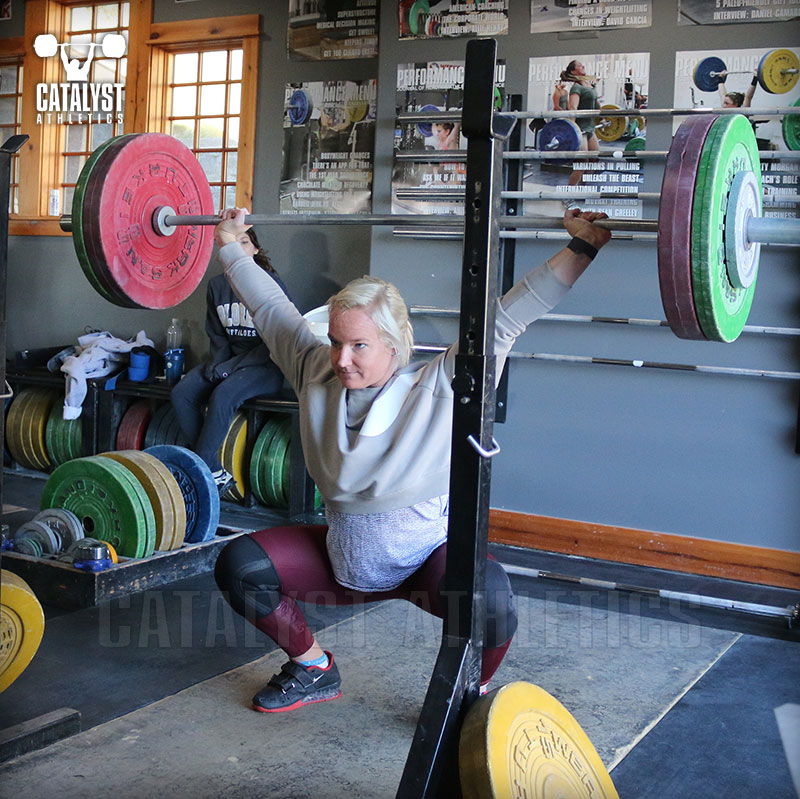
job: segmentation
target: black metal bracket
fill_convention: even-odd
[[[465,217],[459,340],[455,365],[448,546],[445,583],[448,605],[440,650],[397,794],[398,799],[460,797],[457,754],[459,729],[465,712],[478,696],[486,610],[485,583],[491,467],[488,451],[492,450],[495,409],[495,370],[494,337],[499,257],[499,225],[502,176],[502,140],[511,133],[515,120],[493,112],[496,41],[488,38],[469,41],[466,55],[462,128],[468,140],[466,168]],[[473,444],[477,443],[487,454],[481,454]]]
[[[29,137],[23,133],[9,137],[0,147],[0,357],[0,385],[3,389],[0,393],[5,393],[6,377],[6,327],[7,323],[6,310],[8,243],[9,213],[9,197],[11,177],[11,158],[25,143]],[[4,444],[5,431],[4,426],[4,417],[0,417],[0,446]],[[0,506],[2,503],[2,474],[0,470]]]

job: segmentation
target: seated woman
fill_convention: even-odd
[[[191,369],[172,389],[171,400],[183,432],[193,449],[211,469],[220,496],[232,485],[233,476],[223,468],[219,458],[219,451],[237,409],[245,400],[264,394],[274,394],[283,386],[283,375],[270,358],[269,351],[256,330],[247,307],[235,296],[225,276],[221,274],[210,279],[207,288],[206,330],[210,343],[210,361]],[[237,240],[243,252],[285,292],[285,288],[251,228],[240,234]]]
[[[308,470],[326,502],[327,525],[288,526],[263,530],[235,539],[221,551],[215,570],[216,581],[234,609],[273,639],[291,658],[253,699],[254,710],[278,713],[340,696],[340,677],[331,653],[321,650],[295,600],[344,605],[402,597],[441,617],[446,607],[443,586],[446,556],[455,345],[429,362],[410,362],[414,340],[406,306],[395,286],[372,276],[355,280],[330,299],[329,346],[317,340],[298,311],[268,274],[259,269],[239,244],[244,228],[244,210],[227,211],[215,234],[227,278],[251,310],[255,325],[298,396],[302,442]],[[499,376],[506,354],[527,325],[556,305],[610,237],[610,232],[591,223],[606,215],[575,210],[567,210],[563,221],[573,240],[498,300],[495,345]],[[501,566],[491,558],[487,564],[487,621],[482,658],[481,684],[485,687],[509,647],[517,625],[508,578]]]

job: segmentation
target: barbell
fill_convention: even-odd
[[[760,60],[757,70],[758,83],[766,92],[774,94],[788,92],[794,87],[800,74],[800,58],[791,50],[783,48],[768,51]],[[707,92],[715,91],[727,74],[743,74],[743,71],[728,71],[724,61],[716,56],[711,56],[700,60],[693,70],[693,81],[699,90]]]
[[[36,36],[34,42],[34,50],[37,55],[43,58],[55,56],[59,48],[75,46],[87,46],[91,48],[100,47],[104,58],[120,58],[125,54],[126,44],[124,36],[120,34],[108,33],[100,43],[93,42],[74,44],[69,42],[60,44],[53,34],[41,34]]]
[[[582,135],[581,128],[572,119],[564,118],[557,118],[549,121],[538,131],[536,140],[538,149],[544,151],[576,151],[581,147]],[[629,128],[629,120],[627,116],[606,116],[609,110],[620,110],[617,105],[602,105],[598,112],[598,122],[594,125],[597,137],[603,141],[610,142],[620,139]],[[637,128],[644,128],[643,118],[637,117]],[[638,120],[643,120],[640,125]]]
[[[311,116],[314,108],[313,97],[305,90],[300,88],[294,90],[288,103],[285,107],[291,125],[303,125]],[[350,124],[354,124],[365,119],[370,106],[366,100],[354,98],[346,102],[346,109]]]
[[[761,243],[800,244],[800,220],[763,218],[760,166],[755,134],[743,115],[708,115],[687,119],[676,132],[665,163],[658,220],[603,220],[600,225],[612,231],[658,232],[658,270],[662,301],[671,328],[679,337],[699,340],[734,341],[745,325],[755,290]],[[162,133],[129,134],[111,139],[95,150],[82,169],[74,192],[71,217],[62,217],[62,228],[72,231],[77,258],[89,282],[105,298],[121,307],[158,309],[175,306],[195,291],[211,258],[213,236],[210,227],[219,223],[208,182],[196,159],[185,145]],[[346,215],[249,215],[248,225],[331,224],[443,226],[463,223],[463,219],[437,215]],[[501,227],[562,227],[564,222],[546,217],[501,217]]]

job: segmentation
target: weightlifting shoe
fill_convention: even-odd
[[[290,711],[308,704],[332,700],[340,697],[340,675],[330,652],[325,652],[329,660],[327,667],[311,666],[304,666],[291,660],[282,666],[281,672],[273,676],[265,687],[254,696],[252,705],[254,710],[269,713]]]

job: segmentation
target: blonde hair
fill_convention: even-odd
[[[398,367],[403,367],[409,363],[413,346],[413,329],[409,319],[408,309],[396,286],[379,278],[365,276],[351,281],[327,302],[329,313],[357,308],[364,310],[375,323],[383,341],[395,351]]]

